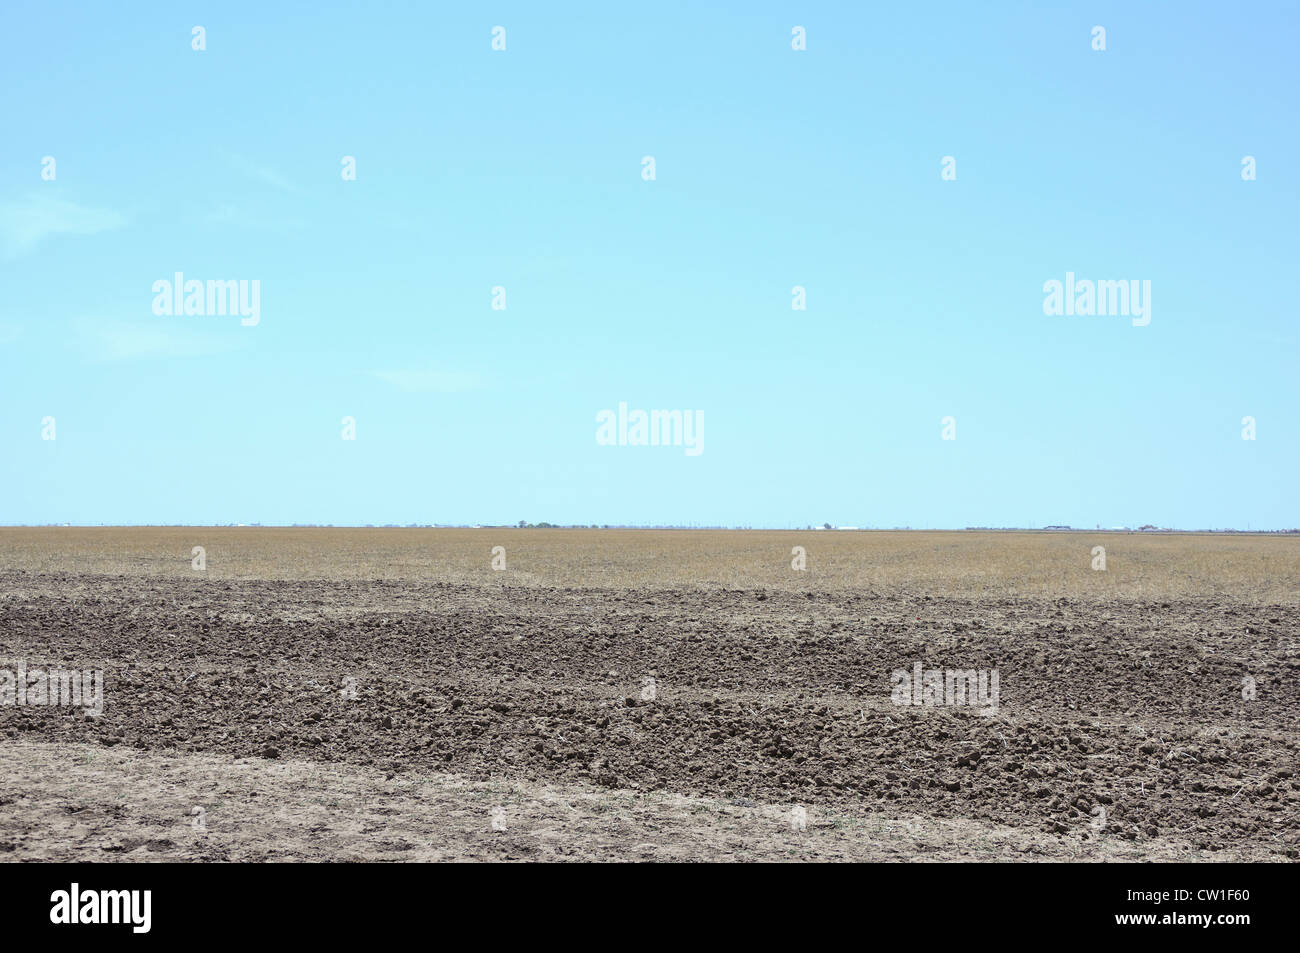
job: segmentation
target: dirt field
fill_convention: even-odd
[[[0,668],[103,670],[105,707],[98,717],[74,706],[0,704],[0,859],[545,859],[1208,859],[1300,858],[1300,695],[1300,538],[1089,534],[472,530],[0,529]],[[922,668],[997,673],[996,711],[958,704],[898,704],[897,677]],[[1092,570],[1093,546],[1105,546],[1106,571]],[[794,546],[806,549],[806,571],[791,569]],[[192,569],[193,546],[205,547],[206,569]],[[505,570],[491,568],[494,546],[504,547]]]

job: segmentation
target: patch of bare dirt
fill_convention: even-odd
[[[513,780],[470,781],[457,775],[389,772],[343,764],[152,752],[87,745],[9,744],[0,749],[0,859],[12,861],[230,862],[335,861],[604,861],[943,861],[1020,860],[1089,861],[1269,859],[1267,851],[1237,848],[1213,854],[1159,838],[1140,844],[1117,839],[1041,838],[1035,832],[971,821],[811,808],[794,824],[792,806],[563,785],[539,785]]]
[[[512,784],[531,792],[553,787],[581,796],[752,803],[781,815],[799,803],[814,817],[916,819],[930,830],[964,823],[1050,855],[1087,849],[1147,852],[1145,856],[1300,857],[1300,778],[1296,776],[1300,611],[1295,605],[1183,598],[1081,600],[998,596],[949,598],[913,591],[799,591],[712,587],[587,588],[418,582],[206,580],[10,570],[0,574],[0,667],[16,660],[106,671],[106,709],[98,719],[68,708],[0,706],[0,738],[21,749],[128,752],[132,758],[213,759],[212,764],[316,766],[355,779],[454,776],[459,784]],[[967,708],[911,708],[892,704],[890,673],[919,661],[927,668],[996,669],[1000,676],[1000,710],[986,718]],[[193,845],[169,847],[154,836],[159,856],[189,856]],[[607,850],[573,842],[578,856],[610,856]],[[1253,679],[1253,698],[1242,697],[1244,678]],[[741,837],[755,856],[773,856]]]

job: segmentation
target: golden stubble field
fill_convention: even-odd
[[[333,528],[194,527],[86,528],[0,528],[0,570],[198,578],[191,565],[193,546],[205,548],[206,579],[439,581],[453,583],[615,588],[703,586],[792,590],[850,590],[970,597],[1008,595],[1143,599],[1213,597],[1254,602],[1293,603],[1300,599],[1300,537],[1196,534],[829,531],[763,531]],[[504,547],[506,572],[492,570],[492,550]],[[795,546],[806,552],[806,572],[791,569]],[[1106,571],[1092,570],[1095,546],[1105,548]]]

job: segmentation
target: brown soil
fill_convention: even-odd
[[[382,545],[353,560],[339,556],[340,530],[315,549],[278,546],[286,572],[231,573],[219,554],[243,536],[273,554],[276,531],[236,530],[208,549],[208,572],[190,570],[188,545],[213,530],[119,530],[119,557],[65,549],[57,531],[4,531],[0,544],[0,667],[62,665],[106,671],[105,713],[97,719],[71,708],[1,706],[0,857],[63,858],[75,842],[81,857],[153,857],[650,858],[1121,857],[1292,858],[1300,856],[1300,780],[1297,769],[1300,603],[1283,597],[1298,541],[1235,538],[1250,586],[1234,584],[1229,571],[1205,561],[1206,596],[1185,578],[1205,557],[1192,536],[1142,540],[1143,573],[1125,565],[1124,536],[1101,540],[1125,589],[1088,567],[1089,538],[983,535],[987,549],[1025,544],[1082,567],[1047,597],[1037,576],[1021,595],[1012,579],[974,584],[966,534],[949,534],[955,555],[914,536],[911,574],[884,587],[816,575],[818,548],[876,534],[646,534],[638,545],[653,552],[677,544],[738,580],[767,535],[778,586],[685,581],[680,563],[630,584],[547,585],[591,557],[580,534],[445,532],[438,545],[465,552],[441,582],[397,558],[415,548],[407,536],[387,555],[406,569],[362,580],[356,571],[386,564]],[[1001,708],[989,718],[968,709],[894,706],[890,673],[921,661],[927,668],[997,669]],[[187,837],[190,807],[214,802],[203,845]],[[78,771],[93,810],[69,827]],[[505,798],[506,832],[492,831],[482,805]],[[512,557],[505,573],[487,567],[498,536]],[[961,586],[942,585],[944,559],[966,566]],[[803,539],[810,572],[790,571],[789,550]],[[808,831],[793,831],[787,817],[794,804],[808,809]],[[287,817],[303,814],[325,833],[313,839]],[[613,818],[627,827],[616,837],[600,825]],[[266,812],[268,797],[299,812]],[[585,814],[546,803],[546,791]],[[391,816],[369,808],[394,797]],[[1254,698],[1243,698],[1243,678],[1254,679]],[[146,571],[131,551],[152,552]],[[383,838],[416,846],[386,850]]]

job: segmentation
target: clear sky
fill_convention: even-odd
[[[301,4],[68,4],[7,1],[0,28],[0,523],[551,523],[906,526],[1031,525],[1287,528],[1300,525],[1300,394],[1296,303],[1300,14],[1294,4],[971,3],[495,4]],[[598,444],[597,413],[628,407],[701,412],[703,449]],[[1149,324],[1120,315],[1045,315],[1045,282],[1075,279],[1150,281]],[[258,324],[227,315],[156,315],[154,282],[184,278],[259,282]],[[806,311],[792,309],[794,286],[806,288]],[[1243,156],[1255,157],[1256,180],[1243,180]],[[794,26],[805,28],[806,50],[792,50]],[[343,156],[355,157],[356,180],[343,179]]]

